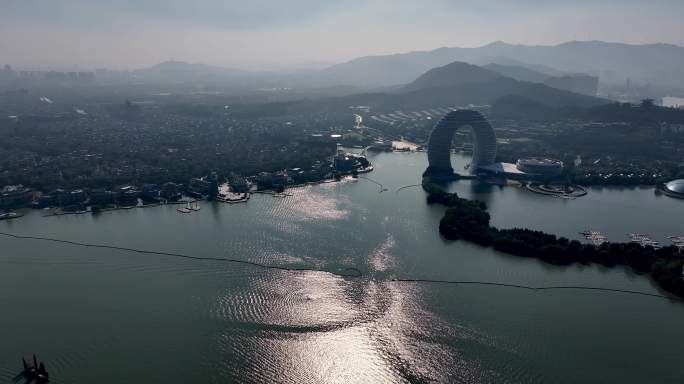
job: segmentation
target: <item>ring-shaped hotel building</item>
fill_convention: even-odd
[[[451,162],[451,152],[453,137],[458,128],[469,126],[472,130],[474,139],[473,158],[471,166],[471,171],[476,172],[478,167],[491,165],[495,162],[497,151],[497,142],[494,130],[488,121],[481,113],[470,110],[457,110],[448,113],[437,123],[432,132],[428,144],[428,158],[429,164],[428,173],[432,175],[449,177],[454,174]]]

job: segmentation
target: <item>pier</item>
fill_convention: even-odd
[[[201,208],[198,200],[195,200],[191,202],[186,202],[186,206],[184,207],[177,208],[178,213],[183,213],[185,214],[200,211]]]

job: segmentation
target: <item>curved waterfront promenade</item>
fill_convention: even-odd
[[[588,193],[587,189],[578,185],[572,185],[568,186],[564,185],[550,185],[534,183],[529,183],[524,185],[526,189],[532,192],[543,195],[566,199],[573,199],[587,195]]]

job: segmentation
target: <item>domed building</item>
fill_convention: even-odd
[[[667,194],[671,196],[680,198],[684,198],[684,179],[678,179],[680,180],[675,180],[667,183],[663,185],[663,191]]]
[[[516,164],[518,170],[531,175],[543,177],[556,177],[562,174],[564,167],[563,161],[549,158],[525,158],[523,159],[519,159]]]

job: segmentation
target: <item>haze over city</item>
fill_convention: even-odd
[[[597,40],[631,43],[666,43],[684,45],[684,28],[680,17],[684,10],[684,3],[676,0],[639,1],[635,0],[514,0],[510,1],[386,0],[315,1],[311,0],[276,1],[264,0],[241,1],[203,0],[194,1],[172,0],[133,1],[79,0],[41,1],[35,0],[3,0],[0,15],[0,58],[20,69],[50,69],[141,68],[164,61],[173,60],[240,68],[279,68],[318,67],[362,56],[434,49],[443,46],[475,47],[501,40],[511,44],[545,45],[577,40]]]

